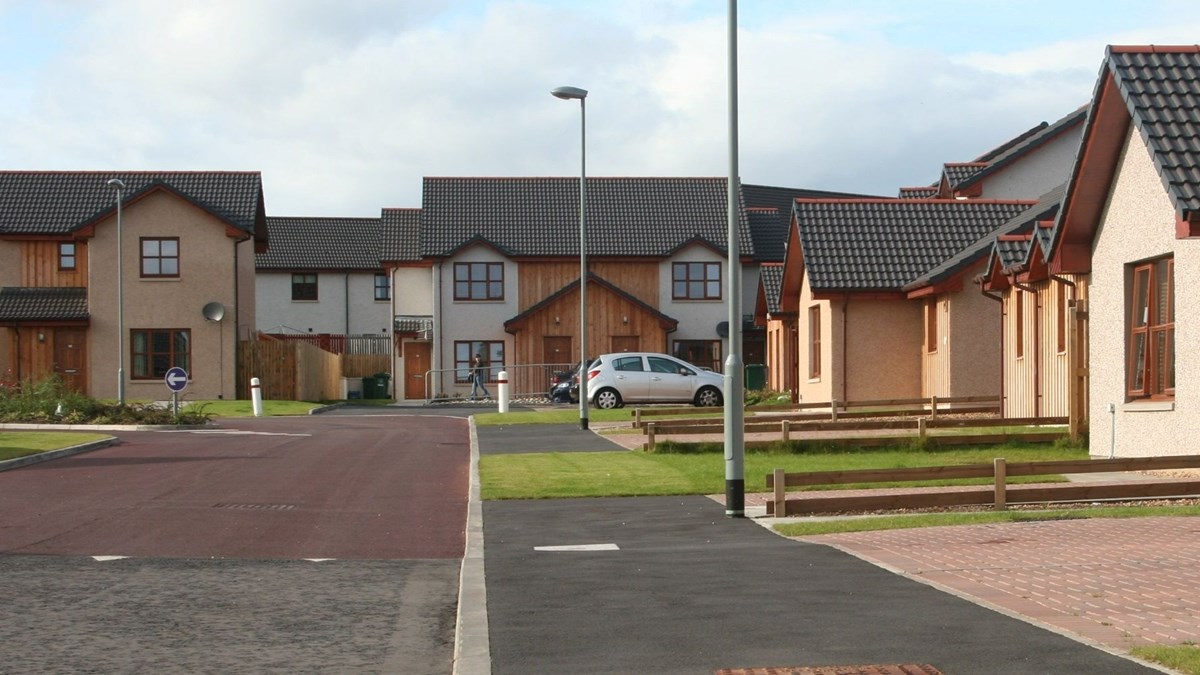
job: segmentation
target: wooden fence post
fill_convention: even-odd
[[[936,419],[938,410],[938,397],[935,395],[931,397],[931,418]]]
[[[918,436],[921,441],[925,441],[927,436],[927,422],[926,418],[922,417],[917,419]]]
[[[838,402],[835,398],[831,402],[831,421],[837,421],[838,417]]]
[[[642,412],[641,408],[636,408],[634,411],[634,428],[641,428],[641,412]]]
[[[995,510],[1006,510],[1006,459],[997,457],[994,461],[994,506]]]
[[[782,440],[786,443],[790,441],[790,434],[791,420],[783,420],[781,424],[782,428]]]
[[[774,509],[774,517],[782,517],[786,515],[786,497],[785,470],[781,468],[776,468],[773,473]]]
[[[647,437],[648,435],[647,448],[648,451],[653,451],[655,446],[655,439],[656,423],[651,422],[647,424]]]

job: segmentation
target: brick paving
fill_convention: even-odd
[[[914,579],[1119,651],[1146,644],[1200,643],[1200,527],[1200,519],[1191,517],[1153,517],[1145,518],[1046,521],[894,530],[801,537],[796,540],[830,545]]]

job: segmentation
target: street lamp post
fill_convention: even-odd
[[[580,222],[579,226],[580,244],[580,348],[581,364],[579,374],[579,402],[580,428],[584,430],[588,429],[587,373],[587,281],[588,277],[587,264],[586,208],[587,204],[586,189],[586,103],[587,91],[576,87],[563,86],[551,90],[552,95],[563,100],[579,100],[581,108],[581,161],[580,184]]]
[[[118,402],[121,407],[125,405],[124,347],[123,306],[123,283],[124,269],[123,265],[122,210],[122,194],[126,186],[119,178],[112,178],[106,184],[115,189],[116,195],[117,223],[116,227],[117,261],[117,331],[118,353]]]

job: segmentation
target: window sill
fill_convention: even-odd
[[[319,303],[320,301],[316,299],[309,300],[303,299],[292,299],[291,302],[296,303]]]
[[[1121,412],[1154,412],[1173,411],[1175,407],[1175,402],[1170,400],[1163,400],[1159,401],[1134,401],[1123,404],[1121,408]]]
[[[806,381],[810,384],[816,384],[821,382],[821,377],[816,377],[818,378],[810,378]]]
[[[181,282],[181,276],[141,276],[139,279],[146,282]]]

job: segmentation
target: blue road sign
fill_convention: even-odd
[[[177,367],[172,367],[166,373],[164,379],[167,387],[173,392],[180,392],[187,386],[188,378],[188,373],[183,368]]]

